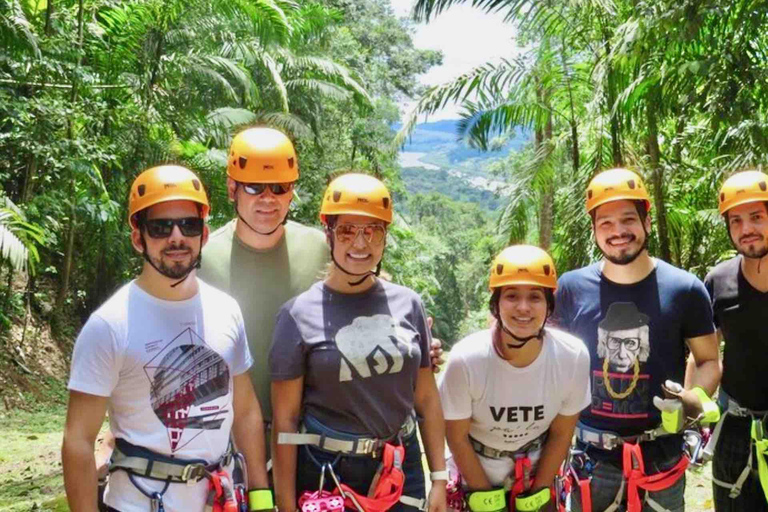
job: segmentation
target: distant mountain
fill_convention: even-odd
[[[414,193],[438,192],[455,200],[475,203],[489,211],[494,211],[499,205],[499,194],[503,194],[504,184],[488,171],[493,163],[508,156],[510,152],[518,151],[531,140],[530,133],[522,129],[509,138],[499,150],[491,151],[482,151],[470,148],[462,141],[458,140],[458,120],[445,120],[429,123],[423,123],[416,126],[408,142],[400,152],[401,175],[409,192]],[[402,125],[396,124],[393,129],[398,131]]]
[[[428,153],[441,153],[450,164],[458,164],[470,158],[489,159],[494,159],[505,156],[511,151],[517,151],[530,140],[530,134],[526,131],[521,129],[510,138],[503,147],[495,151],[482,151],[470,148],[462,141],[458,139],[458,126],[459,120],[445,120],[427,123],[417,124],[402,152]],[[392,128],[398,131],[402,125],[396,124]]]

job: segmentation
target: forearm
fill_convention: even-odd
[[[690,376],[690,378],[686,377],[686,381],[692,389],[696,387],[701,387],[706,391],[708,395],[712,396],[716,390],[720,382],[721,376],[721,368],[719,359],[710,359],[696,364]]]
[[[237,448],[244,456],[247,466],[248,480],[247,485],[249,489],[256,488],[267,489],[269,485],[266,468],[266,450],[263,418],[257,402],[249,410],[246,415],[239,418],[233,426],[233,434]]]
[[[62,447],[62,465],[66,495],[70,510],[74,512],[98,512],[98,483],[94,450],[94,444],[81,439],[71,440],[65,437]]]
[[[492,490],[492,485],[487,477],[478,457],[469,440],[468,436],[464,435],[456,439],[449,439],[449,445],[453,459],[469,489],[475,491]]]
[[[428,464],[431,471],[441,471],[445,469],[445,459],[444,455],[445,437],[445,425],[439,398],[436,392],[426,401],[417,408],[417,412],[422,416],[423,420],[419,426],[421,435]]]
[[[553,485],[554,480],[562,463],[566,457],[570,448],[573,434],[572,430],[568,433],[551,432],[543,448],[535,474],[533,486],[531,490],[536,490]]]
[[[295,433],[298,426],[298,420],[280,420],[275,417],[271,441],[271,445],[273,457],[273,476],[275,488],[276,504],[279,512],[294,512],[297,507],[297,501],[295,484],[297,460],[297,447],[293,445],[281,445],[277,443],[280,432]]]

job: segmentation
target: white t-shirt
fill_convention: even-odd
[[[181,459],[203,459],[210,462],[216,462],[227,450],[233,418],[233,377],[247,371],[252,363],[240,308],[233,298],[199,280],[199,293],[185,301],[166,301],[151,296],[133,282],[122,287],[90,317],[76,340],[68,389],[109,398],[108,409],[111,429],[115,436],[138,446]],[[111,474],[105,496],[108,505],[124,512],[146,512],[150,506],[149,500],[130,482],[127,472],[120,470]],[[204,479],[193,486],[173,482],[163,497],[165,510],[190,512],[204,510],[208,482]],[[164,482],[138,478],[139,483],[149,492],[162,490]]]
[[[556,416],[577,414],[590,403],[589,356],[587,348],[579,339],[556,329],[546,328],[541,352],[531,364],[523,368],[514,367],[498,355],[493,346],[491,330],[480,331],[463,339],[452,348],[447,366],[439,386],[445,420],[459,420],[471,418],[469,435],[486,446],[500,450],[513,451],[521,448],[545,433]],[[497,460],[478,456],[482,465],[493,485],[501,485],[514,464],[512,460]]]

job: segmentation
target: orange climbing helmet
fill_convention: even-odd
[[[382,220],[388,223],[392,223],[392,199],[387,187],[379,180],[371,176],[357,173],[350,173],[338,177],[331,182],[327,188],[321,205],[320,218],[323,223],[327,225],[327,216],[345,214],[362,215]]]
[[[514,245],[504,249],[494,260],[491,269],[489,286],[491,290],[511,285],[529,285],[550,288],[554,291],[557,287],[557,277],[554,262],[547,252],[538,247],[527,245]]]
[[[243,183],[286,183],[298,181],[299,172],[296,154],[293,144],[285,134],[273,128],[261,127],[247,129],[239,133],[233,138],[228,157],[227,174],[231,179]]]
[[[737,173],[728,178],[723,184],[720,190],[719,197],[719,212],[722,216],[729,210],[737,206],[752,202],[768,201],[768,175],[758,171],[752,170]]]
[[[629,170],[621,168],[614,168],[600,173],[593,178],[587,187],[586,196],[586,209],[589,214],[599,206],[609,202],[621,200],[643,201],[648,212],[651,208],[651,202],[646,188],[641,178],[635,173]]]
[[[161,165],[146,170],[139,175],[132,184],[129,199],[129,224],[135,228],[135,214],[158,203],[177,200],[187,200],[195,202],[201,205],[201,215],[204,220],[210,211],[207,195],[201,181],[193,172],[186,168],[178,165]]]

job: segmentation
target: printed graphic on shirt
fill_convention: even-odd
[[[640,364],[646,362],[650,355],[649,330],[649,316],[639,311],[634,303],[618,302],[611,304],[604,319],[598,324],[598,338],[597,355],[602,361],[602,369],[593,371],[592,389],[593,393],[591,412],[598,415],[616,418],[647,418],[649,403],[649,374],[640,374]]]
[[[220,429],[230,405],[230,370],[225,361],[214,351],[209,348],[201,337],[188,327],[169,343],[143,367],[151,384],[150,395],[151,404],[155,414],[167,429],[171,451],[175,452],[185,446],[205,430],[216,430]]]
[[[544,411],[544,405],[538,405],[534,406],[513,406],[501,407],[489,406],[492,418],[498,424],[490,428],[490,433],[500,433],[505,442],[514,442],[523,437],[527,437],[530,431],[538,429],[545,418]]]
[[[415,341],[416,333],[408,329],[402,328],[392,316],[380,314],[368,317],[356,317],[352,323],[342,328],[337,332],[335,340],[338,349],[342,356],[340,367],[339,382],[351,381],[353,377],[353,371],[360,378],[368,378],[372,375],[379,375],[399,373],[403,367],[403,355],[397,345],[403,345],[407,350],[407,355],[411,355]]]

